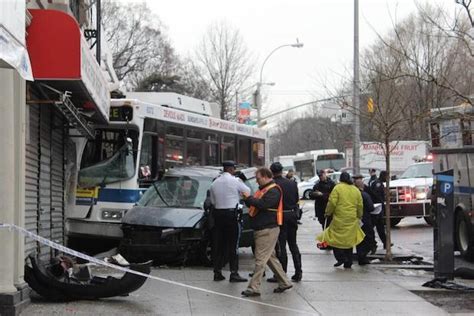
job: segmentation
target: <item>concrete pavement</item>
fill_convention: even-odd
[[[333,267],[334,259],[331,252],[322,251],[316,248],[314,238],[321,229],[319,223],[312,220],[312,205],[307,205],[308,212],[304,213],[303,224],[299,226],[299,243],[303,256],[303,281],[296,284],[293,289],[282,294],[275,294],[271,292],[276,285],[264,281],[262,285],[262,296],[251,300],[271,304],[278,307],[263,306],[239,300],[241,291],[246,288],[246,283],[212,282],[212,269],[200,267],[176,268],[161,267],[153,270],[153,275],[190,285],[235,296],[235,299],[162,283],[154,280],[148,280],[143,287],[129,296],[97,301],[84,301],[64,303],[51,303],[36,299],[21,315],[115,315],[173,315],[293,315],[297,312],[280,309],[280,307],[298,310],[306,313],[319,315],[446,315],[443,310],[431,304],[414,294],[409,290],[422,290],[421,284],[431,279],[433,275],[423,272],[405,273],[401,270],[387,270],[371,265],[360,267],[356,264],[351,271]],[[250,249],[242,249],[241,260],[241,274],[247,276],[253,267],[253,260]],[[289,276],[293,274],[292,265],[290,257]]]

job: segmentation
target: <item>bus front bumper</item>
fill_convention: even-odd
[[[123,239],[123,233],[121,229],[121,223],[119,222],[115,223],[111,222],[97,222],[87,221],[80,219],[72,219],[70,218],[66,220],[66,228],[67,236],[74,237],[92,238],[97,239],[97,238],[114,239]]]

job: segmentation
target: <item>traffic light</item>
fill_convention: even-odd
[[[367,103],[367,109],[369,113],[373,113],[374,111],[374,103],[372,98],[370,97],[369,96]]]

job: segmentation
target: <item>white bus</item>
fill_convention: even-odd
[[[212,112],[208,102],[172,93],[144,93],[143,97],[147,102],[136,99],[113,99],[111,103],[110,116],[110,125],[95,127],[95,140],[84,141],[84,148],[81,155],[75,206],[67,218],[67,229],[68,243],[71,247],[85,248],[89,245],[109,243],[114,245],[122,236],[120,225],[123,214],[136,203],[145,189],[153,182],[159,180],[166,170],[175,166],[198,165],[217,166],[226,160],[233,160],[242,165],[251,166],[261,166],[265,164],[265,153],[266,131],[257,128],[219,119],[210,116]],[[140,96],[135,92],[134,97]]]
[[[338,171],[346,165],[344,152],[343,154],[336,149],[324,149],[322,150],[315,150],[297,154],[294,159],[294,165],[296,170],[296,174],[303,180],[306,180],[313,177],[317,175],[317,171],[323,169],[332,169]]]

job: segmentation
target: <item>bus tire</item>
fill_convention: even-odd
[[[312,191],[313,190],[307,189],[309,190],[304,191],[303,195],[303,199],[308,200],[310,199],[310,195]]]
[[[394,227],[399,224],[402,219],[403,218],[390,218],[390,226],[393,227]]]
[[[472,229],[471,225],[469,221],[464,214],[463,211],[459,211],[456,213],[456,217],[455,234],[457,247],[461,254],[463,258],[469,261],[474,261],[474,244],[472,236]]]

